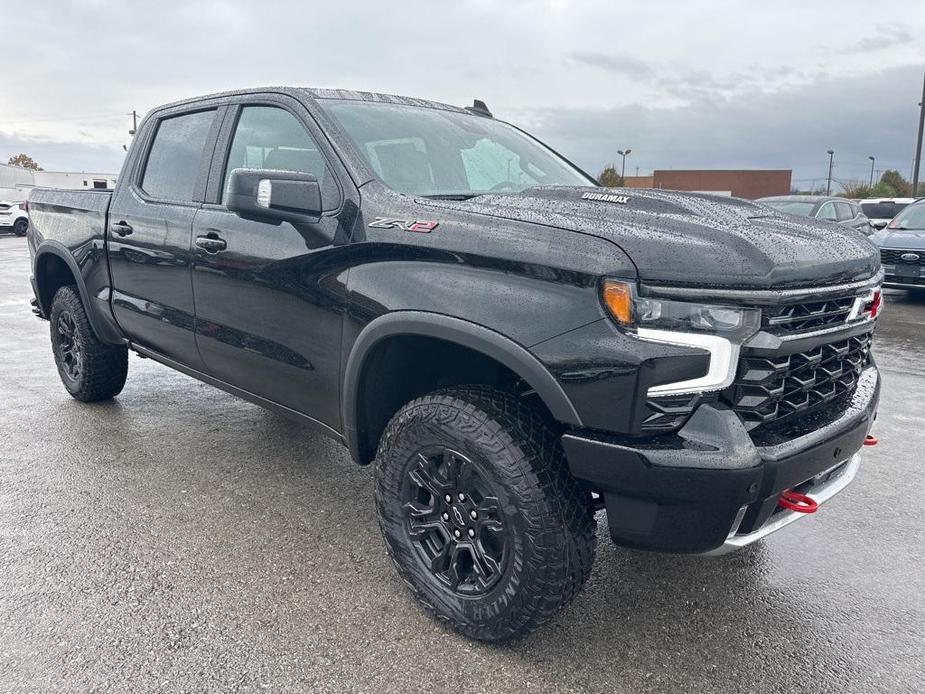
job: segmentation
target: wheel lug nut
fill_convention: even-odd
[[[478,518],[478,515],[476,511],[475,510],[471,510],[473,511],[470,511],[470,518],[474,520]]]
[[[452,496],[448,494],[444,496],[444,498],[447,503],[451,503],[452,501]]]
[[[466,497],[465,496],[463,493],[459,493],[458,496],[458,498],[460,502],[464,502]]]
[[[469,528],[468,530],[468,534],[470,537],[474,537],[475,535],[475,531],[473,528]]]
[[[449,515],[448,513],[444,513],[442,514],[442,518],[444,521],[448,521],[449,519]]]
[[[460,538],[461,537],[461,533],[459,529],[455,529],[457,530],[454,530],[454,535],[456,538]]]

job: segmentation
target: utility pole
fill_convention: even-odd
[[[875,157],[871,155],[871,156],[867,157],[871,160],[871,168],[870,177],[869,188],[873,188],[874,167],[875,165]]]
[[[831,195],[831,189],[832,175],[834,154],[834,150],[830,149],[826,151],[829,155],[829,159],[828,172],[826,194],[827,196]]]
[[[621,178],[623,178],[625,184],[625,164],[626,156],[630,154],[632,150],[627,148],[626,150],[618,150],[618,154],[621,155],[622,159],[621,174]]]
[[[922,148],[923,134],[923,128],[925,128],[925,78],[923,78],[923,88],[922,99],[919,105],[920,110],[914,168],[913,174],[912,193],[913,198],[917,195],[918,189]]]

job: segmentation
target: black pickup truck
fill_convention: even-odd
[[[79,401],[114,398],[125,384],[129,350],[309,424],[345,444],[358,464],[375,463],[377,511],[388,551],[411,592],[435,615],[471,637],[501,641],[543,624],[581,589],[591,570],[596,538],[595,512],[605,508],[611,537],[619,545],[670,552],[722,553],[751,543],[811,511],[852,481],[877,408],[880,380],[870,352],[882,281],[878,252],[865,237],[836,225],[784,215],[748,201],[652,190],[607,189],[524,131],[494,118],[482,101],[464,109],[418,99],[334,90],[275,88],[230,92],[156,108],[141,124],[113,192],[34,190],[29,202],[35,312],[50,320],[52,348],[64,387]]]

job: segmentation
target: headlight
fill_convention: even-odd
[[[761,317],[759,309],[668,300],[638,296],[634,285],[616,280],[605,280],[602,285],[602,302],[610,315],[620,326],[644,340],[666,344],[699,348],[708,351],[711,356],[710,368],[705,376],[680,382],[655,386],[649,389],[649,395],[667,395],[725,389],[734,381],[740,345],[759,330]]]

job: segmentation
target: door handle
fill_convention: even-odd
[[[110,229],[112,232],[122,237],[132,234],[133,230],[132,226],[127,223],[123,220],[116,223],[111,224]]]
[[[208,253],[216,253],[224,250],[227,248],[227,244],[225,240],[221,238],[214,232],[211,232],[205,236],[197,236],[194,243],[199,247],[203,249]]]

